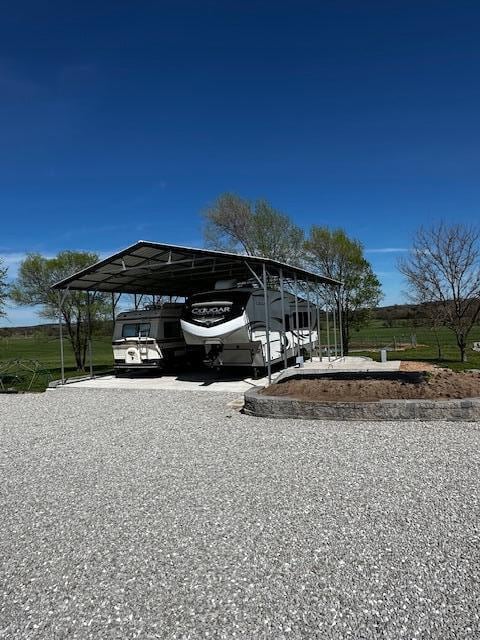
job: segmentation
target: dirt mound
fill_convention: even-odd
[[[437,370],[440,368],[430,363],[417,361],[402,361],[400,364],[400,371],[432,371]]]
[[[292,398],[309,401],[328,402],[371,402],[386,399],[431,399],[435,400],[458,399],[472,397],[480,397],[480,374],[474,373],[455,372],[441,369],[433,369],[427,373],[423,380],[417,381],[370,379],[349,380],[311,379],[290,380],[282,383],[274,384],[261,392],[267,395],[276,396],[286,396]]]

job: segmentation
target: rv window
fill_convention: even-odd
[[[285,331],[290,331],[290,317],[289,315],[285,315]]]
[[[148,337],[150,333],[150,323],[136,323],[134,324],[124,324],[122,328],[122,337],[126,338],[139,337]]]
[[[181,337],[181,332],[180,323],[177,321],[164,321],[164,339],[171,338],[176,338]]]

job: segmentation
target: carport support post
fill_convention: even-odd
[[[93,365],[92,342],[91,322],[90,301],[90,293],[91,292],[87,291],[87,308],[88,330],[88,346],[89,360],[90,378],[93,378]]]
[[[118,301],[116,303],[115,298],[115,294],[113,291],[111,295],[112,311],[112,332],[113,332],[115,325],[115,315],[116,305]]]
[[[336,304],[332,305],[333,321],[334,339],[335,359],[336,359],[338,354],[337,343],[337,337],[336,316],[335,305]]]
[[[284,291],[283,270],[281,267],[279,271],[280,283],[280,288],[281,308],[282,318],[283,340],[283,356],[284,364],[285,370],[288,366],[287,345],[287,341],[285,319],[285,308]]]
[[[327,345],[328,361],[330,362],[331,358],[330,337],[330,325],[329,321],[328,302],[325,307],[326,311],[326,317],[327,337]]]
[[[297,277],[295,272],[294,277],[294,284],[295,306],[295,313],[297,336],[297,356],[300,356],[300,339],[299,322],[298,299]]]
[[[308,277],[306,281],[307,289],[307,308],[308,322],[309,342],[310,360],[313,361],[312,350],[312,336],[311,327],[310,304],[310,288],[308,279]]]
[[[271,382],[271,360],[270,337],[269,308],[268,299],[267,281],[266,268],[265,263],[262,264],[263,270],[263,278],[264,300],[265,325],[266,335],[266,345],[267,361],[268,383],[270,386]]]
[[[339,329],[340,347],[341,357],[344,358],[343,331],[343,327],[342,304],[342,285],[340,285],[338,292],[338,301],[339,299],[338,308]]]
[[[60,348],[61,370],[61,380],[62,384],[65,384],[65,373],[64,356],[63,333],[62,310],[62,297],[60,291],[58,293],[58,312],[59,328]]]
[[[316,304],[317,326],[317,337],[318,349],[319,361],[322,362],[322,357],[321,338],[320,315],[320,311],[319,296],[317,292],[316,297]]]

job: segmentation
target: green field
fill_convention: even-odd
[[[436,333],[428,327],[424,326],[409,328],[404,326],[396,327],[385,327],[381,321],[373,320],[370,324],[359,331],[352,330],[350,349],[353,355],[361,353],[379,359],[379,348],[388,347],[388,359],[399,360],[418,360],[431,362],[457,370],[473,368],[480,368],[480,353],[472,350],[473,342],[480,342],[480,326],[476,325],[472,330],[468,339],[467,356],[468,362],[462,364],[459,360],[459,353],[454,334],[444,327],[439,328]],[[441,359],[438,356],[437,336],[441,347]],[[417,347],[412,349],[412,335],[416,340]],[[394,351],[395,343],[398,351]],[[369,352],[372,348],[374,352]]]
[[[373,320],[370,324],[358,331],[353,330],[350,351],[351,355],[364,355],[379,360],[379,348],[388,347],[388,359],[415,360],[427,361],[458,370],[473,368],[480,368],[480,353],[471,350],[473,341],[480,341],[480,326],[476,326],[469,336],[469,347],[467,351],[468,363],[459,363],[459,355],[453,333],[444,328],[439,329],[437,333],[442,349],[442,358],[438,358],[438,350],[434,331],[424,326],[409,328],[404,326],[394,327],[385,327],[382,321]],[[0,364],[13,360],[36,360],[46,372],[36,379],[31,390],[36,391],[43,391],[50,380],[61,379],[60,360],[60,348],[59,339],[38,334],[33,337],[0,337]],[[110,335],[93,337],[93,364],[95,373],[105,372],[112,369],[113,363]],[[82,375],[75,367],[73,355],[68,340],[65,339],[65,377]],[[25,380],[22,385],[12,379],[12,385],[26,389],[32,374],[25,373]],[[411,348],[412,334],[416,337],[417,348]],[[322,343],[326,338],[326,332],[322,329]],[[331,343],[333,343],[333,327],[331,333]],[[5,386],[9,386],[9,380],[5,379]],[[396,341],[398,350],[393,350]]]
[[[60,342],[58,338],[52,338],[39,335],[33,337],[0,337],[0,367],[5,363],[12,360],[19,360],[26,361],[31,360],[38,361],[48,373],[39,377],[31,388],[35,391],[43,391],[47,385],[48,379],[54,380],[61,378],[60,358]],[[102,336],[93,338],[93,363],[95,374],[113,369],[113,359],[111,343],[111,336]],[[82,375],[76,368],[72,350],[68,340],[64,338],[65,368],[65,377],[70,377]],[[24,388],[28,385],[31,375],[27,372],[23,373],[18,367],[11,366],[9,372],[16,370],[20,376],[25,378],[23,384],[18,385],[12,381],[12,385]],[[9,385],[9,380],[5,380],[5,385]]]

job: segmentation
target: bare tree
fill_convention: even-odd
[[[266,200],[259,200],[253,203],[234,194],[226,193],[218,197],[214,204],[208,207],[204,213],[205,222],[204,235],[207,246],[211,248],[260,256],[294,264],[298,264],[302,260],[304,236],[303,230],[293,223],[289,216],[275,209]]]
[[[7,267],[4,267],[4,262],[0,257],[0,317],[5,316],[5,305],[8,294],[8,290],[7,275],[8,270]]]
[[[252,207],[251,203],[234,194],[224,193],[218,197],[214,203],[203,212],[205,224],[204,233],[205,242],[209,248],[244,253],[250,255],[254,254],[254,244],[251,238],[251,229]]]
[[[406,277],[410,296],[416,303],[430,303],[427,307],[435,316],[436,325],[440,323],[452,331],[455,335],[462,363],[466,361],[466,349],[468,336],[480,313],[480,231],[476,228],[459,224],[449,226],[442,223],[427,229],[421,227],[415,235],[412,248],[407,258],[399,261],[399,270]]]

